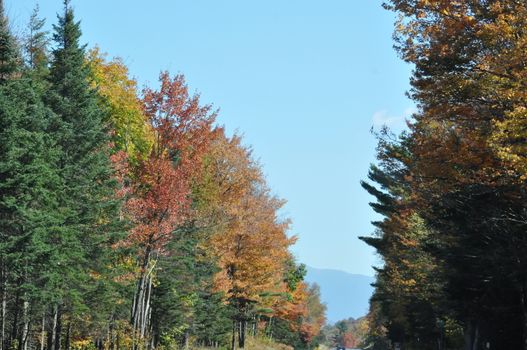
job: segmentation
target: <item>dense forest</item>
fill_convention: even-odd
[[[370,349],[388,349],[398,343],[401,349],[527,349],[527,119],[527,2],[514,0],[390,0],[384,6],[398,17],[394,38],[399,55],[414,67],[409,94],[418,110],[408,122],[407,130],[398,136],[386,130],[379,132],[378,163],[370,168],[369,179],[362,185],[376,200],[370,206],[383,217],[374,223],[376,230],[373,236],[361,238],[377,250],[385,264],[377,270],[377,278],[368,318],[369,332],[365,345]]]
[[[167,349],[209,347],[239,349],[258,337],[284,344],[284,348],[313,349],[326,318],[318,287],[304,282],[305,266],[296,262],[289,249],[296,239],[287,234],[290,222],[279,213],[284,201],[271,193],[259,164],[238,135],[230,136],[216,122],[217,111],[200,101],[199,95],[191,94],[183,76],[161,72],[158,86],[139,89],[122,60],[110,59],[97,48],[89,50],[82,44],[80,26],[67,0],[52,33],[48,33],[36,9],[23,37],[13,36],[0,0],[0,350]]]

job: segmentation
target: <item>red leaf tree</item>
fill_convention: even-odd
[[[140,338],[145,338],[150,317],[150,298],[152,290],[152,278],[158,256],[166,253],[164,249],[176,230],[191,216],[190,204],[191,181],[201,168],[201,161],[210,141],[216,114],[209,105],[200,106],[199,95],[190,95],[184,78],[181,74],[171,78],[167,71],[160,74],[160,90],[146,88],[143,92],[143,110],[153,129],[155,140],[151,151],[147,158],[140,160],[131,175],[131,194],[127,204],[127,210],[133,226],[125,244],[138,248],[139,268],[137,286],[132,308],[132,325]]]

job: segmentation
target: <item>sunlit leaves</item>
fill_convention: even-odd
[[[128,69],[120,59],[115,59],[111,61],[107,60],[106,55],[102,54],[98,48],[90,51],[88,55],[88,61],[96,88],[102,99],[101,103],[109,110],[109,119],[112,129],[112,135],[115,143],[118,149],[123,150],[129,154],[133,160],[137,158],[142,158],[149,154],[153,141],[153,132],[152,128],[147,121],[142,109],[141,102],[137,95],[138,94],[136,81],[130,78]]]

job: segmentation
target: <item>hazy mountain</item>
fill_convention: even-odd
[[[370,284],[374,282],[374,278],[369,276],[353,274],[337,270],[325,269],[320,269],[311,267],[307,267],[307,273],[306,280],[311,283],[315,282],[320,286],[322,301],[326,303],[327,307],[327,315],[328,323],[333,323],[337,321],[351,317],[358,318],[366,315],[369,305],[369,299],[373,292],[373,288]]]

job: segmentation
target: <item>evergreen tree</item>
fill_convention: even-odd
[[[49,81],[50,85],[48,103],[58,117],[55,127],[57,137],[61,150],[59,169],[64,186],[59,198],[64,217],[64,224],[59,235],[53,239],[56,248],[51,259],[54,263],[47,272],[54,292],[53,309],[53,317],[58,325],[51,342],[56,350],[60,345],[61,315],[67,315],[67,340],[75,316],[93,311],[100,318],[102,310],[97,307],[97,297],[88,297],[100,288],[106,272],[111,245],[120,237],[119,208],[120,203],[116,196],[117,183],[110,159],[109,138],[104,123],[105,118],[104,111],[99,108],[96,91],[90,86],[90,73],[85,61],[85,47],[78,44],[81,34],[79,23],[74,21],[74,14],[68,0],[64,4],[64,14],[59,17],[59,24],[54,27],[54,39],[57,46],[53,53]]]
[[[0,35],[4,44],[0,49],[0,55],[3,59],[0,93],[0,185],[0,232],[2,244],[0,248],[2,309],[1,316],[1,343],[7,347],[17,343],[20,349],[25,349],[28,345],[31,328],[30,320],[45,311],[40,307],[48,297],[46,279],[42,273],[50,266],[49,254],[54,248],[50,237],[58,234],[62,221],[57,194],[62,191],[62,181],[57,171],[60,150],[55,139],[56,135],[49,130],[56,118],[52,111],[44,105],[42,95],[44,88],[43,82],[29,70],[23,69],[15,39],[10,35],[5,14],[1,13]]]
[[[32,81],[26,77],[21,77],[20,55],[15,39],[10,33],[2,2],[0,0],[0,141],[0,210],[0,297],[1,301],[0,324],[0,347],[5,348],[17,340],[21,347],[26,342],[29,331],[29,307],[34,301],[37,288],[34,268],[38,260],[35,244],[42,232],[58,224],[52,209],[56,206],[53,189],[57,187],[58,179],[54,170],[54,166],[57,155],[53,140],[47,133],[51,112],[43,106],[38,91]]]
[[[30,79],[24,77],[0,87],[0,114],[2,122],[0,136],[2,140],[0,154],[0,191],[2,195],[0,201],[0,227],[3,270],[3,295],[7,300],[11,299],[10,308],[13,316],[11,320],[11,338],[19,338],[19,344],[23,344],[27,339],[29,328],[29,306],[34,311],[44,296],[45,290],[39,272],[47,268],[49,262],[46,258],[47,252],[53,249],[47,237],[56,232],[61,223],[56,195],[61,190],[61,182],[56,170],[59,153],[54,140],[47,130],[49,122],[53,118],[52,112],[43,105],[38,90],[33,87]]]
[[[48,63],[49,65],[48,48],[49,40],[47,31],[43,30],[45,24],[45,20],[39,17],[39,8],[37,5],[31,15],[29,24],[28,25],[28,31],[25,38],[24,47],[25,59],[27,67],[41,78],[45,77],[48,72],[49,74]]]
[[[20,53],[19,53],[16,40],[13,36],[9,29],[9,23],[4,8],[4,1],[0,0],[0,83],[3,83],[10,79],[20,68],[19,64],[20,62]]]
[[[215,261],[206,250],[202,247],[207,234],[190,223],[186,227],[179,230],[174,234],[174,238],[168,247],[169,255],[159,258],[158,283],[154,290],[152,303],[153,313],[152,311],[155,344],[167,345],[172,341],[190,347],[190,337],[193,336],[198,344],[206,346],[225,345],[225,341],[230,330],[230,317],[228,308],[223,302],[222,293],[214,292],[213,279],[218,270]]]
[[[378,213],[383,216],[383,220],[372,223],[377,228],[375,237],[360,237],[363,241],[375,248],[384,261],[382,268],[376,268],[377,276],[372,303],[380,306],[380,314],[389,340],[403,344],[407,347],[426,348],[435,346],[439,341],[443,341],[440,324],[451,316],[445,305],[445,277],[438,262],[431,253],[430,248],[435,243],[431,229],[427,226],[410,200],[411,184],[408,180],[413,158],[411,148],[413,140],[405,133],[397,140],[390,140],[390,136],[385,129],[380,140],[378,156],[381,166],[371,166],[368,177],[373,184],[362,182],[362,187],[377,200],[369,205]]]

